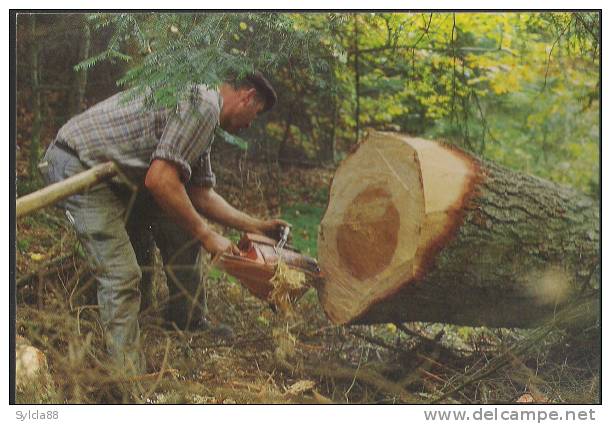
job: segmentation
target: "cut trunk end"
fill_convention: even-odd
[[[321,269],[326,276],[326,283],[319,292],[324,309],[333,322],[343,324],[352,322],[365,313],[371,306],[389,297],[424,273],[431,259],[459,223],[460,211],[470,192],[477,174],[477,165],[462,153],[435,143],[396,134],[375,132],[365,141],[359,145],[358,150],[343,162],[337,172],[330,191],[331,202],[321,222],[318,244]]]
[[[321,223],[318,244],[320,265],[326,281],[318,290],[321,303],[328,317],[336,324],[421,321],[452,323],[461,325],[503,327],[531,327],[555,315],[567,304],[585,297],[596,300],[600,286],[599,205],[592,199],[572,189],[477,159],[457,149],[433,142],[392,133],[373,132],[337,169],[330,191],[329,204]],[[594,313],[582,320],[590,322]]]

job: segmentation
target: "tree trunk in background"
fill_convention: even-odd
[[[31,73],[32,95],[32,106],[33,119],[30,146],[29,167],[29,172],[30,178],[37,180],[39,175],[37,168],[40,157],[40,142],[42,123],[41,90],[40,89],[40,68],[39,61],[40,43],[41,41],[37,35],[36,14],[30,15],[31,29]]]
[[[337,127],[339,111],[338,103],[336,99],[334,100],[333,117],[331,137],[331,145],[332,153],[331,157],[333,166],[337,161],[337,154],[336,156],[337,148]]]
[[[83,110],[84,100],[87,84],[87,69],[83,69],[75,73],[74,84],[74,88],[72,102],[72,115],[75,115],[79,113]],[[80,43],[78,63],[86,60],[89,56],[91,41],[91,36],[90,29],[84,14],[81,19],[82,31],[83,36]]]
[[[286,147],[288,140],[290,136],[290,131],[293,119],[292,108],[288,108],[287,119],[285,123],[285,128],[283,136],[279,147],[277,153],[277,159],[283,158],[286,154]]]
[[[334,98],[331,107],[332,108],[331,125],[329,131],[323,131],[323,134],[327,134],[328,136],[322,137],[321,144],[318,155],[319,155],[319,162],[325,164],[335,164],[336,140],[337,111],[337,104]]]
[[[433,142],[392,133],[373,132],[338,168],[331,187],[329,204],[321,223],[318,244],[320,266],[327,280],[319,290],[319,297],[326,313],[333,322],[341,324],[416,321],[440,322],[474,326],[527,327],[536,325],[576,298],[592,299],[588,324],[595,320],[600,286],[599,205],[592,199],[571,189],[479,160],[459,150]]]
[[[359,58],[359,44],[358,21],[358,16],[356,13],[354,16],[354,46],[355,56],[354,60],[355,78],[355,95],[356,99],[355,120],[356,129],[355,138],[355,144],[359,142],[360,136],[360,81]]]

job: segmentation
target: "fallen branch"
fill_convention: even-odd
[[[56,183],[17,199],[16,206],[16,217],[19,218],[50,205],[55,203],[72,195],[86,190],[89,188],[118,174],[118,167],[112,162],[108,162],[94,166],[88,170],[75,175]]]
[[[380,346],[388,350],[393,351],[399,354],[415,357],[423,360],[430,361],[430,358],[427,357],[418,352],[418,345],[408,351],[397,346],[394,346],[377,337],[373,336],[367,335],[357,330],[350,330],[349,332],[353,335],[373,344]],[[438,341],[426,337],[414,332],[417,335],[423,340],[423,345],[433,351],[455,360],[461,359],[454,353],[454,351],[441,345]]]
[[[457,358],[450,350],[438,344],[431,345],[433,352],[433,357],[426,356],[416,351],[416,349],[410,350],[404,350],[396,346],[391,345],[378,337],[366,335],[356,330],[351,330],[350,333],[357,337],[361,338],[368,342],[382,347],[386,349],[421,361],[419,365],[412,370],[408,375],[400,380],[397,384],[402,387],[409,385],[422,376],[426,376],[446,384],[448,383],[438,376],[429,372],[430,368],[434,365],[440,368],[451,370],[448,366],[440,363],[437,360],[442,349],[453,358]],[[437,391],[437,388],[431,386],[430,389]],[[423,336],[424,340],[429,340]]]
[[[387,379],[375,371],[364,367],[358,369],[348,368],[336,363],[328,364],[323,367],[301,364],[297,367],[295,367],[285,360],[276,357],[276,363],[287,372],[295,373],[299,371],[303,374],[309,376],[316,376],[349,381],[353,381],[357,380],[387,394],[397,397],[401,402],[415,404],[421,404],[422,400],[404,390],[400,385]]]

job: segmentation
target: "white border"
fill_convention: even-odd
[[[1,416],[5,416],[10,422],[16,422],[16,411],[21,410],[59,410],[61,423],[106,423],[113,419],[122,422],[136,421],[149,423],[174,421],[187,422],[237,422],[250,424],[283,421],[294,423],[311,423],[334,421],[349,423],[373,423],[394,420],[411,424],[425,422],[422,413],[423,409],[434,409],[430,406],[276,406],[68,406],[42,406],[28,407],[7,405],[9,382],[7,377],[0,391],[3,404]],[[583,0],[577,3],[565,0],[552,2],[525,0],[506,2],[463,1],[459,2],[422,0],[417,2],[403,1],[364,2],[360,1],[277,1],[261,0],[255,4],[242,1],[226,0],[220,3],[206,2],[149,0],[145,2],[108,0],[102,3],[88,4],[78,0],[62,0],[50,4],[33,0],[12,1],[7,2],[7,13],[9,8],[21,9],[40,8],[67,9],[89,7],[94,9],[125,8],[186,8],[221,7],[225,9],[247,8],[268,9],[301,9],[312,10],[324,8],[344,9],[349,8],[367,9],[372,7],[388,9],[455,9],[534,9],[556,8],[603,9],[603,105],[605,99],[611,99],[609,88],[610,81],[605,76],[610,68],[608,51],[611,44],[609,37],[610,28],[604,26],[610,9],[601,1]],[[6,182],[10,174],[9,154],[0,156],[0,168],[5,178],[0,190],[2,196],[9,204],[15,200],[10,198]],[[609,162],[603,140],[602,157],[603,182],[603,224],[607,214],[607,190],[608,172],[605,165]],[[599,406],[582,406],[574,409],[592,409],[596,411],[597,421],[608,422],[611,417],[611,412]],[[9,259],[10,251],[5,241],[0,250],[0,261],[5,278],[9,270]],[[603,404],[611,398],[608,378],[609,360],[603,364]],[[603,225],[603,264],[609,263],[609,251],[604,243],[608,238],[608,227]],[[5,133],[8,137],[9,118],[13,112],[5,102],[3,117]],[[607,107],[603,109],[602,121],[604,137],[611,122]],[[3,369],[8,370],[8,342],[0,354],[0,363],[5,364]],[[9,282],[5,281],[1,290],[3,304],[8,305]],[[0,210],[2,222],[9,226],[9,208],[5,207]],[[477,406],[463,406],[457,407],[439,406],[438,410],[461,409],[475,410]],[[603,290],[603,305],[610,305],[611,289]],[[8,327],[6,322],[1,327],[2,340],[8,341]],[[2,45],[3,57],[8,57],[10,44],[7,39]],[[549,407],[531,407],[562,411],[571,407],[553,405]],[[6,38],[9,33],[7,15],[1,23]],[[603,336],[603,359],[607,356],[609,341]],[[4,98],[8,101],[10,86],[6,86]],[[7,67],[4,66],[5,81],[9,80]],[[610,312],[603,310],[604,318]]]

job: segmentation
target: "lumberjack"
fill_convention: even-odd
[[[139,187],[135,201],[130,202],[132,191],[118,180],[104,183],[85,193],[73,195],[61,203],[64,208],[90,258],[98,285],[98,302],[105,331],[107,347],[112,358],[128,372],[140,373],[145,371],[145,362],[139,344],[138,314],[141,304],[139,285],[143,276],[140,266],[150,264],[153,239],[160,250],[165,265],[174,270],[168,277],[170,296],[166,319],[168,323],[182,329],[211,326],[204,318],[205,306],[201,306],[202,290],[202,267],[198,265],[200,246],[214,256],[224,253],[239,253],[238,248],[227,239],[209,227],[202,215],[219,223],[247,232],[277,236],[288,223],[278,219],[260,220],[231,207],[214,189],[216,178],[211,168],[210,151],[217,125],[231,133],[247,128],[257,116],[273,107],[277,97],[270,83],[258,72],[243,79],[227,81],[216,90],[197,85],[175,110],[143,108],[145,99],[141,97],[125,100],[121,92],[74,117],[60,129],[44,158],[48,165],[46,176],[47,183],[58,182],[103,162],[114,161],[124,175]],[[229,336],[230,331],[225,326],[224,333]]]

